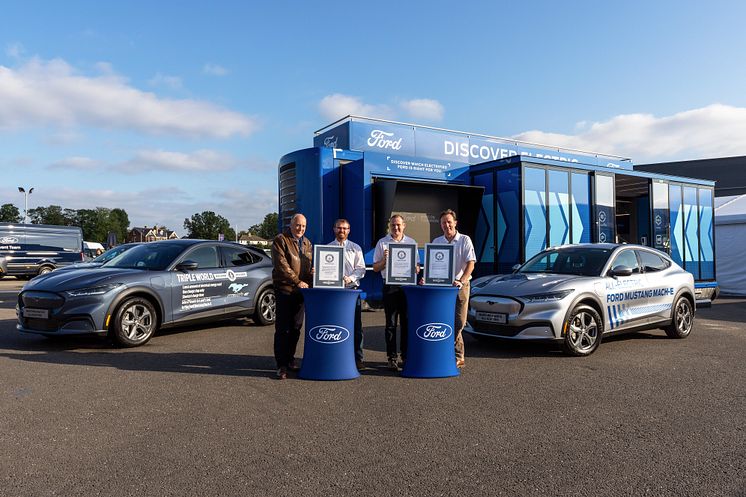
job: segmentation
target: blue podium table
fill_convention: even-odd
[[[354,345],[354,327],[356,302],[361,292],[357,290],[334,288],[311,288],[302,290],[305,310],[305,338],[303,360],[299,374],[300,378],[314,380],[344,380],[356,378],[360,376],[355,364]]]
[[[407,301],[408,323],[408,348],[407,357],[402,376],[416,378],[430,378],[458,376],[459,371],[456,365],[454,329],[456,300],[459,288],[453,287],[419,286],[403,286]]]

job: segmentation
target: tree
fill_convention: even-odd
[[[19,209],[13,204],[7,203],[0,206],[0,222],[18,223],[22,220]]]
[[[94,209],[81,209],[77,211],[77,223],[83,231],[84,239],[92,241],[106,242],[108,238],[108,233],[113,232],[116,234],[118,243],[123,242],[126,238],[127,231],[129,226],[129,220],[126,211],[120,208],[110,209],[102,207],[97,207]]]
[[[115,208],[110,211],[109,220],[109,231],[115,232],[117,239],[117,243],[123,243],[126,239],[130,223],[127,212],[119,208]]]
[[[51,205],[47,207],[41,206],[33,209],[29,209],[28,214],[29,218],[33,224],[43,224],[68,226],[77,225],[76,219],[72,219],[66,215],[70,210],[63,211],[62,207],[57,205]]]
[[[268,213],[265,217],[262,223],[254,225],[249,228],[249,233],[256,235],[267,240],[272,240],[278,233],[278,213]]]
[[[188,231],[187,238],[210,239],[214,240],[218,239],[218,235],[222,233],[226,240],[235,240],[235,232],[227,219],[210,211],[204,211],[201,213],[192,215],[190,219],[184,219],[184,229]]]
[[[77,226],[82,230],[84,239],[89,241],[106,242],[108,238],[108,234],[113,231],[117,236],[117,241],[121,243],[125,240],[129,225],[128,215],[123,209],[117,208],[112,209],[101,207],[93,209],[63,209],[59,206],[51,205],[47,207],[42,206],[29,210],[29,217],[34,224],[41,224]]]

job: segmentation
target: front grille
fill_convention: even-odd
[[[60,295],[48,292],[32,291],[23,292],[23,293],[18,297],[22,307],[26,307],[42,309],[55,309],[61,307],[64,303],[64,298]]]
[[[470,307],[478,311],[493,312],[498,312],[510,315],[517,315],[522,311],[523,305],[520,301],[514,298],[489,295],[478,295],[470,298]]]

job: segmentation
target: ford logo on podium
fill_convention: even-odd
[[[312,328],[309,332],[309,337],[316,342],[326,344],[335,344],[343,342],[349,338],[350,332],[344,327],[333,325],[322,325]]]
[[[449,338],[452,334],[452,329],[450,325],[443,323],[428,323],[417,328],[416,333],[419,338],[428,341],[440,341]]]

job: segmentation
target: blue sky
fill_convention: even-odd
[[[132,225],[165,225],[183,235],[183,220],[196,212],[213,209],[240,230],[260,221],[267,212],[276,211],[276,163],[284,153],[312,146],[313,131],[351,113],[631,157],[635,163],[746,155],[746,37],[743,26],[746,6],[743,2],[632,1],[620,2],[409,2],[405,1],[349,2],[152,1],[106,2],[28,0],[5,3],[0,21],[0,203],[24,204],[16,186],[35,187],[28,206],[57,204],[67,208],[120,207],[128,211]]]

